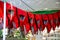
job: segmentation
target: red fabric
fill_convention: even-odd
[[[43,23],[43,18],[41,14],[40,17],[40,27],[42,30],[42,32],[45,28],[44,24]]]
[[[29,23],[29,21],[28,17],[29,19],[28,12],[26,12],[26,16],[24,17],[26,17],[24,21],[24,25],[25,24]]]
[[[15,24],[17,29],[19,27],[18,23],[18,19],[16,15],[14,15],[14,18],[13,16],[12,20]]]
[[[57,13],[59,21],[59,26],[60,24],[60,9]]]
[[[8,22],[8,28],[13,28],[13,21],[17,23],[15,23],[16,25],[16,27],[18,27],[17,22],[18,20],[16,18],[16,7],[15,7],[8,3],[6,3],[6,8],[7,6],[6,10],[6,14],[7,14],[6,18],[7,17],[9,21]],[[12,11],[13,11],[12,15],[13,14],[11,18],[11,10]]]
[[[29,16],[27,11],[26,14],[27,15],[24,21],[24,24],[26,28],[26,35],[29,31],[30,29],[31,31],[29,20]]]
[[[4,2],[0,1],[0,9],[1,7],[4,11]]]
[[[25,23],[27,24],[24,24],[26,29],[26,34],[29,32],[30,28],[30,27],[29,23]]]
[[[4,10],[4,4],[1,0],[0,2],[0,18],[3,18]]]
[[[38,26],[38,29],[40,29],[40,15],[39,14],[35,14],[35,18]],[[38,23],[38,21],[39,21],[39,22]]]
[[[18,12],[17,12],[17,15],[16,15],[16,7],[13,6],[11,6],[11,4],[8,3],[6,3],[6,6],[7,6],[6,12],[7,12],[7,17],[6,17],[6,26],[8,26],[8,28],[13,28],[13,21],[15,24],[17,29],[19,25],[18,25],[18,22],[20,22],[20,25],[23,31],[24,30],[24,24],[26,28],[27,34],[29,32],[30,29],[30,26],[34,28],[34,33],[36,33],[38,29],[41,29],[42,28],[42,31],[45,29],[45,26],[47,28],[48,34],[50,31],[52,27],[54,31],[56,27],[56,24],[58,26],[60,25],[60,11],[53,14],[47,14],[47,15],[46,14],[42,14],[40,15],[40,14],[35,14],[35,17],[34,14],[32,14],[31,12],[28,12],[28,15],[27,15],[27,12],[23,10],[20,9],[17,9]],[[4,3],[2,1],[0,1],[0,18],[3,18],[4,11],[3,10],[4,10]],[[11,20],[11,19],[10,11],[13,10],[13,13],[14,13]],[[46,24],[44,24],[44,21],[46,21],[47,20],[48,22]],[[40,22],[36,24],[37,21],[40,20]],[[58,20],[58,22],[56,23],[55,20]],[[17,15],[18,15],[18,18],[17,18]],[[20,17],[23,16],[23,18]],[[18,20],[18,18],[20,19]],[[29,21],[28,18],[29,18]],[[36,19],[36,21],[35,20]],[[37,28],[39,28],[37,29]],[[42,16],[41,15],[42,15]],[[32,19],[32,20],[31,20]],[[59,20],[58,19],[59,19]],[[29,23],[30,22],[30,23]]]
[[[47,29],[48,34],[51,30],[51,26],[49,22],[48,16],[45,14],[42,15],[43,17],[44,22],[45,20],[44,25]]]
[[[48,14],[49,20],[50,20],[51,28],[53,28],[54,31],[56,27],[56,26],[54,22],[53,15],[54,14]]]
[[[10,20],[12,20],[11,17],[11,13],[9,12],[13,11],[12,19],[15,14],[16,16],[16,7],[12,6],[10,5],[12,4],[6,3],[7,9],[6,7],[7,16],[8,16]]]
[[[33,26],[34,28],[34,33],[37,33],[38,30],[35,22]]]
[[[1,0],[0,2],[0,29],[4,28],[3,27],[3,23],[4,15],[4,4]]]
[[[29,22],[30,26],[30,30],[31,28],[32,33],[34,33],[34,26],[33,26],[34,16],[31,12],[28,12]],[[33,32],[32,30],[32,26],[33,28]]]
[[[29,17],[31,29],[33,26],[34,30],[34,33],[38,32],[37,31],[37,27],[35,22],[34,13],[33,15],[30,11],[28,14]]]
[[[6,16],[6,25],[8,28],[8,18]]]
[[[36,21],[40,21],[36,24],[38,25],[38,29],[41,31],[42,31],[46,28],[43,26],[42,16],[39,14],[37,14],[35,15]]]
[[[59,26],[59,25],[58,14],[57,16],[58,12],[57,12],[52,15],[54,15],[54,19],[56,26],[60,27]]]
[[[27,12],[24,11],[20,9],[18,9],[18,17],[20,21],[20,25],[21,27],[24,23],[25,22],[27,21],[25,20],[27,16]]]
[[[30,25],[26,23],[28,23],[27,12],[23,10],[19,9],[17,9],[17,11],[18,15],[17,13],[19,20],[20,24],[19,25],[22,31],[24,31],[24,24],[27,32],[26,32],[27,34],[29,30],[28,29],[30,28],[26,28]]]
[[[12,29],[13,27],[12,21],[10,21],[8,27],[8,29]]]
[[[33,26],[34,22],[34,13],[33,15],[30,11],[28,14],[31,26]]]

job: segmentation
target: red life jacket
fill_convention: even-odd
[[[32,33],[36,33],[37,31],[37,27],[35,21],[34,14],[30,12],[28,13],[30,25],[32,32]]]
[[[43,31],[45,28],[43,21],[43,17],[41,16],[44,14],[41,14],[40,17],[40,29]]]
[[[24,34],[27,34],[29,28],[26,28],[29,26],[25,24],[28,24],[27,12],[23,10],[19,9],[16,10],[18,10],[17,13],[18,13],[19,25],[22,31],[24,31],[24,27],[26,29],[26,33]]]
[[[56,26],[54,22],[53,15],[52,14],[48,14],[48,17],[51,25],[51,29],[52,27],[54,31],[56,27]]]
[[[42,31],[44,30],[42,18],[40,14],[35,14],[35,18],[37,22],[38,28],[41,32]]]
[[[25,17],[24,23],[26,30],[26,35],[29,31],[30,30],[31,30],[29,19],[29,15],[28,14],[30,12],[25,12],[27,13],[26,19]]]
[[[44,25],[47,29],[48,34],[51,30],[51,26],[49,22],[49,20],[47,14],[43,14],[42,17],[43,17]]]
[[[23,10],[19,9],[18,10],[18,17],[20,21],[20,26],[22,26],[23,25],[25,20],[27,16],[27,12]]]
[[[38,28],[40,31],[40,15],[39,14],[35,14],[35,18],[37,23]]]
[[[54,21],[55,25],[59,27],[59,23],[58,16],[57,14],[59,14],[57,12],[53,14],[54,16]]]
[[[12,24],[14,17],[17,17],[15,16],[16,14],[16,7],[15,7],[8,3],[6,3],[6,11],[7,17],[9,21],[8,22],[8,28],[13,28],[13,22]],[[15,21],[14,20],[14,22],[15,22]],[[16,24],[16,26],[17,26],[17,25]]]

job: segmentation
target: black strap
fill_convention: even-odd
[[[20,21],[18,15],[18,9],[16,7],[16,14],[18,21],[18,26],[20,26]]]

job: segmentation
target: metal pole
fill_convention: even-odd
[[[6,0],[4,0],[4,20],[3,31],[3,40],[5,40],[5,33],[6,21]]]

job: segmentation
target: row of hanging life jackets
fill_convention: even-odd
[[[48,34],[51,30],[51,27],[54,31],[57,25],[58,28],[60,24],[60,11],[50,14],[33,14],[32,12],[28,12],[21,9],[17,8],[13,6],[10,5],[12,4],[6,3],[6,27],[9,29],[16,28],[16,30],[19,26],[23,32],[25,28],[26,32],[26,34],[30,31],[28,30],[32,30],[33,33],[37,33],[38,29],[41,31],[43,31],[45,28],[46,26]],[[4,3],[0,1],[0,24],[3,23],[3,20],[4,16],[3,18],[4,10]],[[1,22],[1,20],[2,20],[2,21]]]

